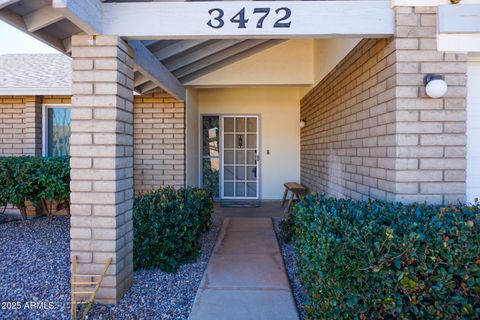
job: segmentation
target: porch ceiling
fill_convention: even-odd
[[[168,92],[179,98],[184,99],[185,94],[184,84],[223,67],[285,41],[280,39],[218,39],[212,40],[204,39],[202,40],[129,40],[130,44],[136,49],[135,84],[135,91],[142,94],[156,91],[160,89]],[[22,31],[66,54],[71,56],[71,36],[85,34],[96,34],[94,22],[86,21],[96,13],[90,11],[88,6],[100,8],[102,2],[153,2],[151,1],[119,0],[115,1],[93,0],[71,1],[84,10],[85,16],[71,14],[64,0],[0,0],[0,19]]]

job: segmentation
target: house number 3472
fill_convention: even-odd
[[[282,7],[275,10],[274,11],[276,18],[273,28],[290,28],[291,24],[291,9],[286,7]],[[224,10],[217,8],[213,8],[208,11],[211,19],[207,23],[208,26],[215,29],[219,29],[225,26],[225,19],[226,19]],[[254,8],[252,15],[255,19],[256,24],[256,28],[263,28],[265,19],[269,16],[272,10],[271,8]],[[247,28],[247,25],[252,17],[248,18],[246,16],[246,11],[244,7],[241,10],[228,20],[233,24],[237,24],[237,28],[242,29]]]

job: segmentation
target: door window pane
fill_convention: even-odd
[[[236,118],[236,127],[235,131],[238,132],[245,132],[246,128],[245,123],[246,119],[244,118]]]
[[[234,118],[226,118],[228,117],[224,118],[224,131],[227,132],[234,132]]]
[[[257,186],[256,182],[248,182],[247,185],[247,197],[255,197],[257,194]]]
[[[224,180],[234,180],[234,167],[229,166],[225,166],[224,169]]]
[[[225,134],[224,137],[224,147],[227,148],[234,148],[234,135],[232,134]]]
[[[202,131],[203,147],[203,156],[211,156],[215,157],[219,156],[219,116],[204,116],[203,119]]]
[[[243,134],[236,134],[236,145],[235,147],[239,149],[245,148],[245,135]]]
[[[227,165],[233,165],[234,163],[234,151],[224,151],[224,163]]]
[[[236,153],[236,164],[245,164],[245,150],[237,150]]]
[[[232,182],[225,182],[224,185],[224,196],[229,197],[233,197],[234,195],[234,183]]]
[[[248,167],[247,168],[247,180],[256,180],[257,174],[257,170],[256,166],[250,166]]]
[[[203,187],[207,189],[212,191],[215,197],[219,197],[219,171],[220,163],[219,158],[207,158],[203,160]]]
[[[236,185],[235,195],[238,197],[245,197],[245,183],[243,182],[236,182],[235,187]]]
[[[248,134],[247,140],[247,148],[257,148],[257,138],[256,134]]]
[[[247,128],[248,132],[250,132],[255,133],[257,130],[257,119],[255,118],[248,118],[247,121]]]
[[[70,108],[47,108],[48,132],[47,142],[48,148],[48,156],[69,156],[70,138],[71,131],[70,126]]]
[[[256,151],[250,150],[248,151],[247,152],[247,164],[251,164],[252,165],[256,164]]]
[[[238,180],[245,180],[245,167],[241,166],[237,166],[239,167],[236,167],[236,172],[235,179]]]

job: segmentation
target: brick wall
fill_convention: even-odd
[[[388,40],[364,40],[345,57],[327,77],[304,97],[301,104],[301,117],[307,121],[307,127],[301,132],[301,181],[314,191],[359,199],[373,198],[394,201],[427,201],[433,203],[447,203],[465,200],[466,114],[466,54],[437,52],[436,47],[436,8],[422,7],[398,7],[396,11],[396,35]],[[444,98],[432,99],[426,96],[423,78],[427,73],[437,73],[445,75],[449,90]]]
[[[41,111],[42,101],[40,97],[30,96],[0,96],[0,156],[38,155],[41,155]]]
[[[133,184],[133,96],[134,70],[133,51],[120,37],[76,35],[72,37],[72,76],[71,145],[70,149],[71,181],[70,186],[71,216],[70,220],[71,228],[71,254],[78,257],[78,273],[99,274],[108,258],[113,259],[97,295],[97,301],[104,303],[115,303],[131,285],[133,270],[133,232],[132,228]]]
[[[166,93],[155,93],[150,95],[136,96],[134,100],[134,180],[136,192],[148,191],[165,185],[184,186],[185,182],[185,111],[184,102],[176,100]]]
[[[369,39],[361,42],[328,74],[326,78],[304,97],[301,102],[301,118],[306,120],[306,127],[301,130],[301,180],[309,189],[337,196],[343,196],[359,199],[374,198],[385,199],[393,195],[391,186],[393,181],[389,171],[395,160],[388,157],[388,151],[395,143],[394,128],[390,125],[395,123],[395,114],[392,102],[395,96],[393,44],[391,40],[381,39]]]
[[[427,201],[437,203],[447,203],[465,200],[466,188],[465,180],[466,156],[466,54],[437,52],[436,47],[436,8],[424,7],[399,7],[396,11],[396,25],[397,93],[396,101],[397,117],[396,129],[397,135],[397,146],[395,153],[397,164],[395,175],[397,192],[396,200],[405,201]],[[443,99],[433,99],[426,97],[423,77],[431,72],[444,75],[449,87],[447,94]]]

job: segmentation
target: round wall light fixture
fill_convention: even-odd
[[[426,93],[429,97],[434,98],[439,98],[443,97],[446,93],[448,88],[448,86],[444,79],[444,76],[437,74],[429,74],[424,77],[424,83],[426,87]]]
[[[301,120],[299,124],[299,125],[301,129],[305,128],[306,125],[306,121],[305,120]]]

